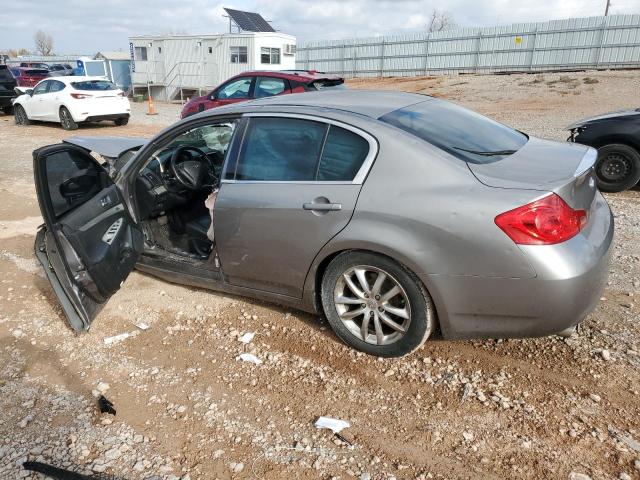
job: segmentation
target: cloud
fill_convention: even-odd
[[[129,35],[181,32],[197,34],[228,32],[228,20],[222,16],[224,6],[259,12],[279,30],[295,35],[299,41],[318,39],[335,39],[414,31],[423,29],[433,8],[449,12],[459,26],[475,26],[538,21],[576,16],[591,16],[603,14],[603,1],[599,0],[488,0],[346,0],[297,1],[285,0],[231,0],[227,3],[213,3],[203,0],[103,0],[99,2],[83,0],[22,0],[5,3],[0,11],[0,47],[5,48],[33,48],[33,35],[39,28],[53,34],[56,53],[75,54],[92,54],[100,50],[127,49]],[[638,0],[615,0],[611,13],[639,13]]]

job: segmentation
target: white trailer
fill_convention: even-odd
[[[132,84],[135,93],[151,93],[154,99],[167,101],[180,100],[193,95],[209,91],[229,77],[250,70],[286,70],[295,69],[295,58],[296,40],[293,36],[279,32],[242,32],[210,35],[171,35],[161,36],[149,35],[130,37]]]

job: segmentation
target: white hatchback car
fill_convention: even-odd
[[[76,130],[79,122],[93,122],[105,120],[110,120],[119,126],[126,125],[130,116],[130,104],[125,92],[121,90],[113,83],[101,77],[77,76],[46,78],[14,100],[14,113],[16,125],[27,125],[33,120],[42,121],[59,122],[65,130]]]

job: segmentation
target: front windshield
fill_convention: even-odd
[[[494,162],[514,153],[529,141],[526,135],[511,128],[465,108],[449,102],[431,98],[422,102],[399,109],[384,115],[378,119],[408,132],[445,151],[455,157],[467,162],[479,164]]]

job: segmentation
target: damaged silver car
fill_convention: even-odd
[[[355,90],[275,97],[211,110],[180,121],[152,139],[80,138],[34,151],[35,182],[45,225],[38,231],[35,248],[73,330],[85,330],[134,268],[173,282],[253,297],[325,315],[337,335],[352,347],[378,356],[400,356],[417,349],[437,328],[444,338],[526,337],[553,334],[575,326],[595,307],[605,282],[613,233],[612,214],[594,182],[595,151],[589,147],[536,139],[446,101],[415,94]]]

